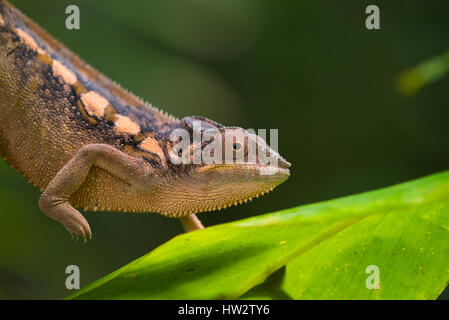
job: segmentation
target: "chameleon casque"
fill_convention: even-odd
[[[168,217],[179,218],[186,231],[204,228],[194,213],[220,209],[249,200],[271,190],[288,178],[290,164],[260,139],[256,142],[258,146],[277,158],[277,166],[263,163],[258,160],[254,163],[208,164],[173,163],[169,155],[175,143],[169,138],[172,131],[181,128],[193,135],[194,130],[193,121],[200,121],[203,128],[216,128],[223,138],[227,130],[232,129],[245,137],[245,144],[252,137],[243,129],[223,126],[211,120],[200,117],[187,117],[179,120],[156,109],[144,102],[86,64],[79,58],[6,1],[0,0],[0,156],[43,192],[38,205],[44,213],[64,226],[70,233],[85,239],[93,236],[88,222],[76,208],[93,211],[156,212]],[[261,167],[272,171],[271,175],[261,174]],[[242,146],[234,143],[236,151]],[[199,147],[206,147],[203,142]]]

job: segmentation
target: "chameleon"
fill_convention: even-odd
[[[5,0],[0,0],[0,156],[41,191],[38,206],[44,214],[59,223],[72,235],[86,240],[92,237],[91,226],[79,210],[115,212],[152,212],[180,220],[186,232],[205,228],[195,214],[213,211],[242,203],[270,191],[288,178],[290,163],[267,145],[263,138],[258,139],[242,128],[225,126],[204,117],[192,116],[179,119],[156,108],[131,93],[90,66]],[[174,131],[181,129],[188,133],[190,150],[203,150],[210,144],[192,139],[195,134],[203,135],[212,127],[224,145],[229,130],[234,133],[232,158],[236,160],[237,151],[246,149],[250,142],[276,160],[276,166],[261,160],[258,156],[255,162],[237,162],[173,161],[172,154],[177,142],[170,138]],[[243,145],[237,142],[235,135],[242,137]],[[187,160],[194,155],[188,151]]]

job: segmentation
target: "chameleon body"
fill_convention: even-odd
[[[193,121],[198,121],[206,128],[214,127],[223,136],[230,129],[206,118],[192,117],[177,119],[154,108],[119,86],[86,64],[79,58],[6,1],[0,0],[0,156],[20,172],[33,184],[43,192],[38,205],[46,215],[62,224],[70,233],[86,238],[92,235],[88,222],[77,209],[130,212],[156,212],[166,216],[179,218],[187,231],[203,227],[194,213],[215,210],[245,201],[273,189],[288,178],[290,164],[273,151],[278,161],[277,168],[263,163],[248,164],[204,164],[174,163],[169,154],[174,145],[170,135],[175,129],[184,129],[192,134],[196,130],[192,125]],[[272,152],[264,141],[257,141],[258,146]],[[260,175],[261,167],[272,171],[271,175]],[[233,127],[243,135],[247,132]]]

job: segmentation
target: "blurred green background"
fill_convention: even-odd
[[[271,193],[248,204],[214,213],[204,213],[199,216],[208,226],[294,206],[361,192],[394,184],[449,169],[448,75],[425,87],[414,95],[406,96],[398,91],[397,79],[402,72],[433,56],[446,52],[449,47],[449,1],[336,1],[188,0],[165,1],[61,0],[10,0],[13,4],[96,68],[146,100],[176,116],[202,115],[225,124],[251,128],[279,128],[279,152],[292,163],[291,178]],[[80,267],[83,286],[148,252],[182,231],[178,221],[153,214],[85,213],[94,233],[94,239],[86,244],[74,242],[63,228],[43,215],[37,207],[39,192],[0,159],[0,298],[62,298],[70,293],[65,287],[65,266],[74,264]],[[365,28],[365,7],[370,4],[378,4],[381,15],[381,30],[369,31]],[[71,4],[79,5],[81,12],[81,30],[65,29],[65,7]]]

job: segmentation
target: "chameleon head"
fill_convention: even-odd
[[[265,140],[243,129],[235,127],[225,127],[208,119],[197,117],[188,117],[181,121],[181,128],[185,131],[184,139],[172,134],[170,149],[170,165],[177,169],[169,171],[178,173],[166,179],[163,187],[158,190],[158,202],[161,206],[160,213],[171,216],[181,216],[189,214],[220,209],[241,203],[268,192],[286,180],[290,174],[289,170],[290,164],[275,151],[266,144]]]

